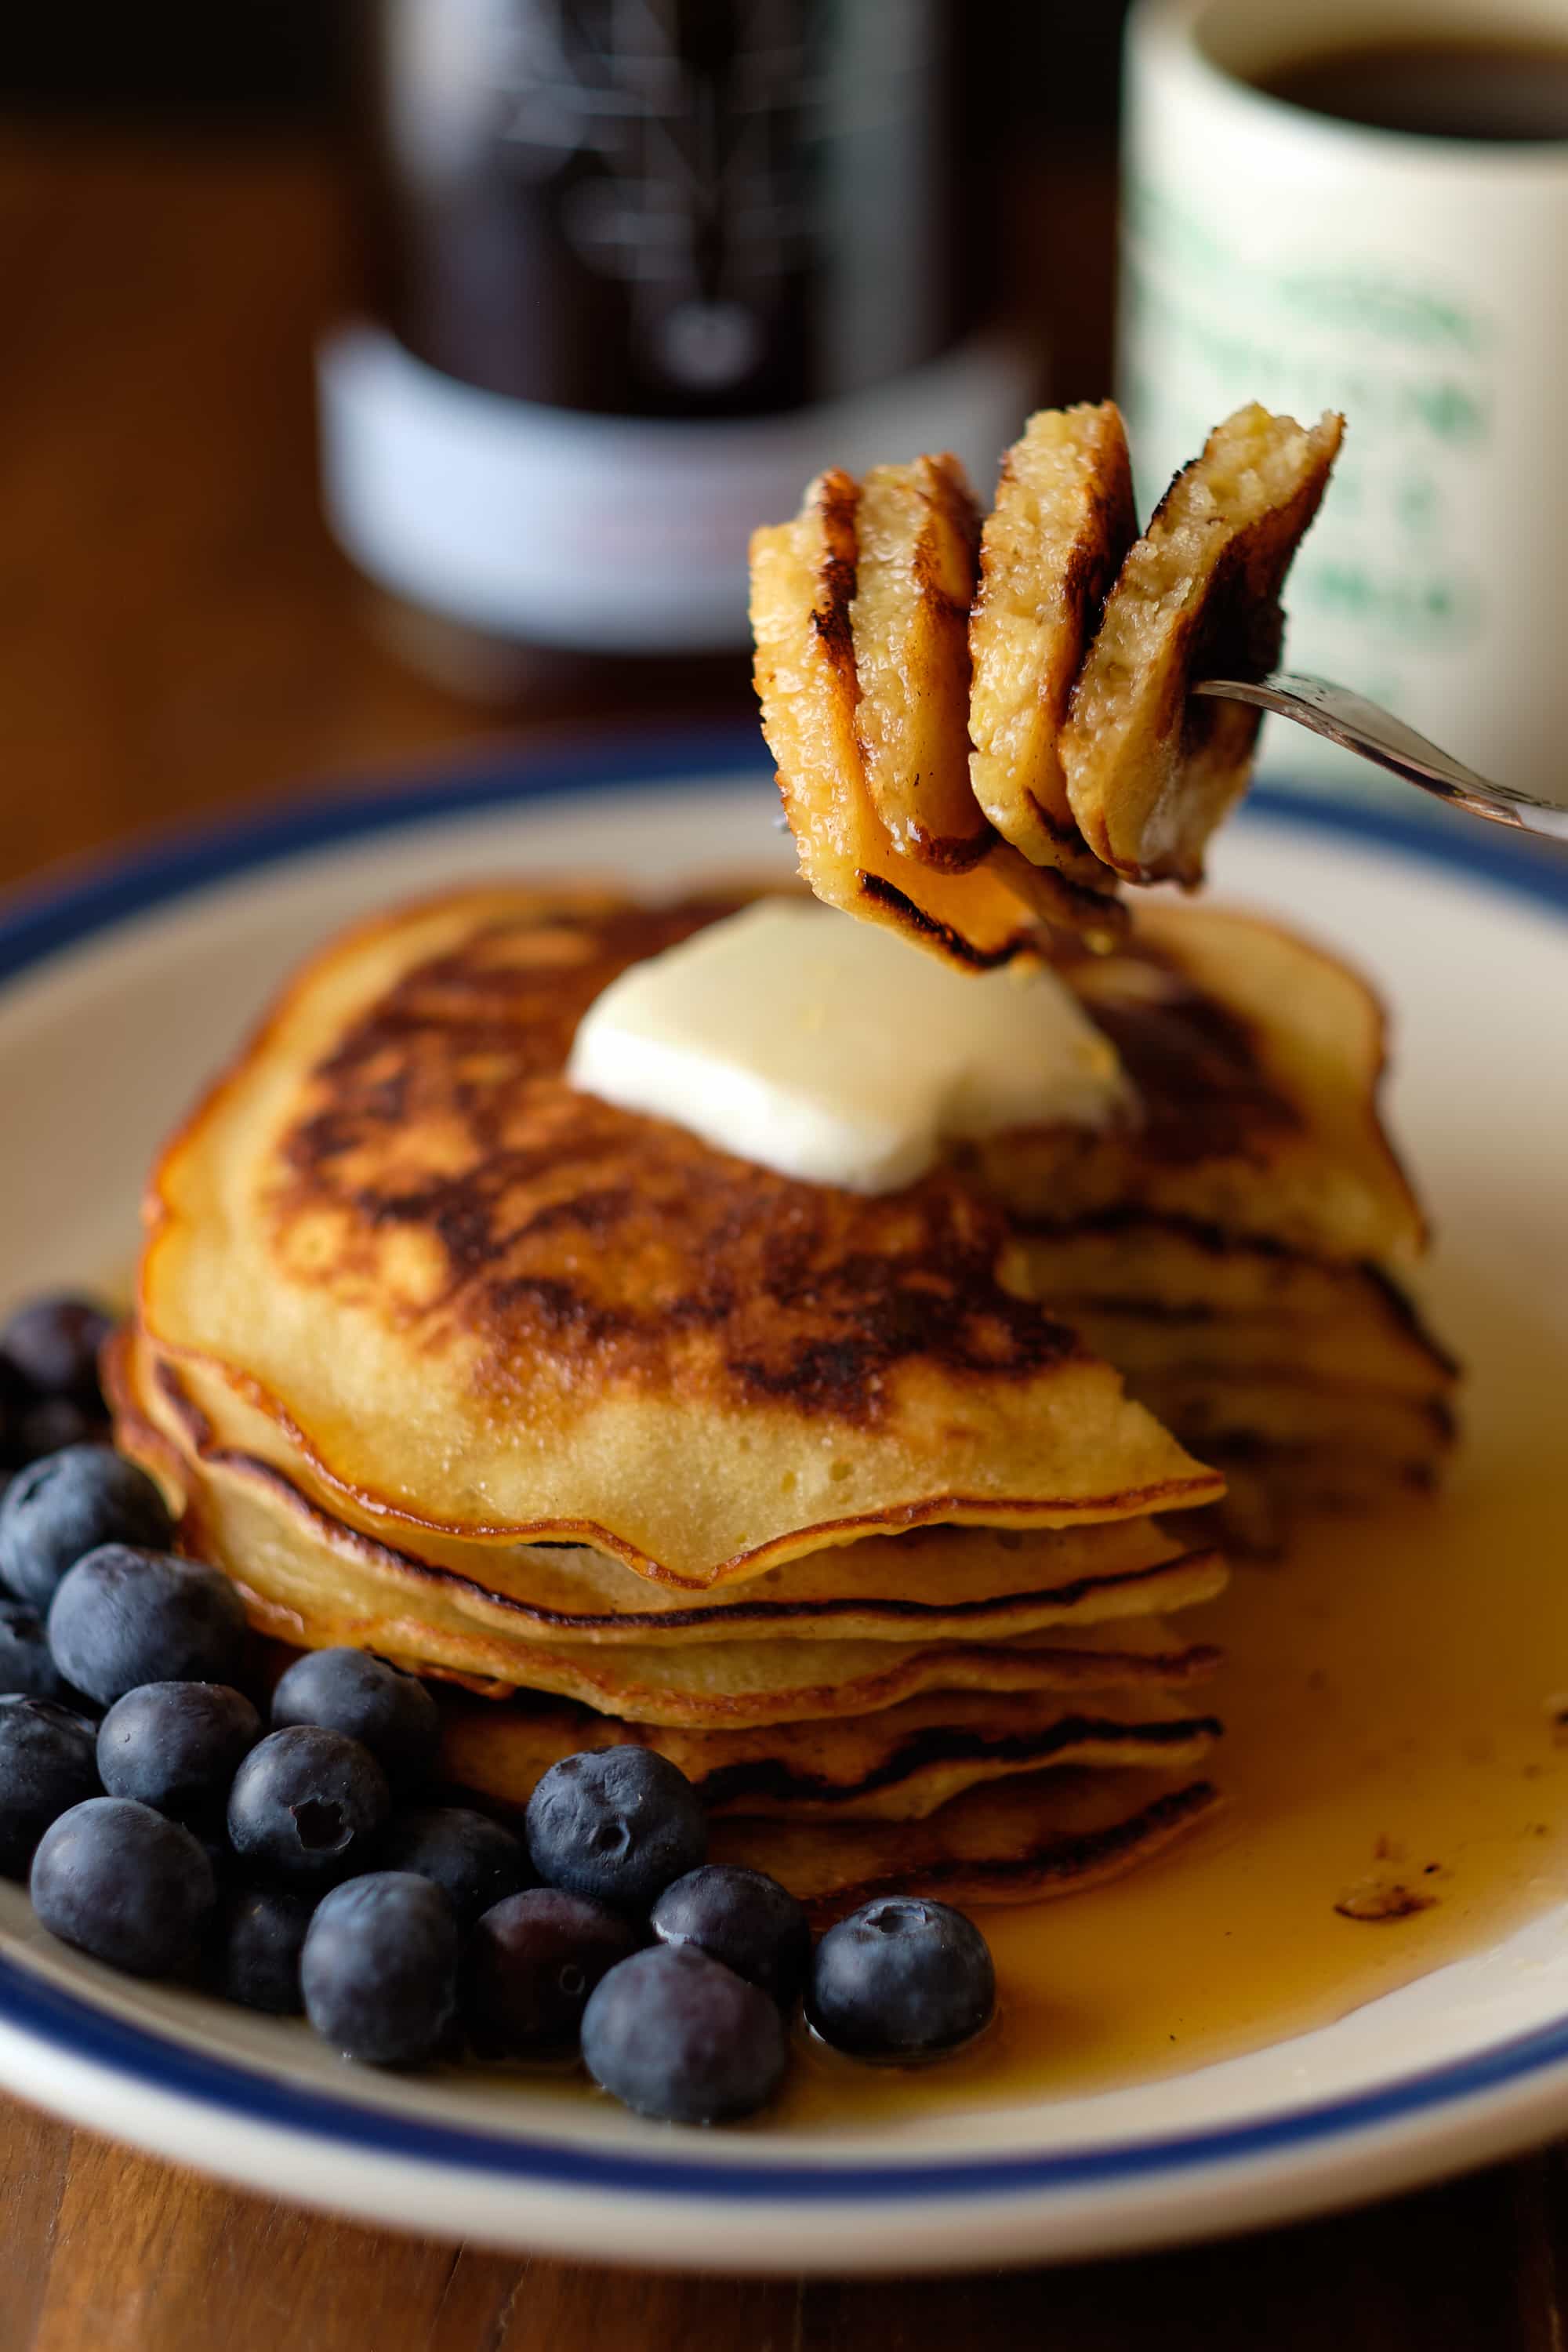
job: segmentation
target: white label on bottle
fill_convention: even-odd
[[[374,579],[414,603],[499,635],[590,651],[653,652],[735,648],[747,643],[747,544],[753,527],[794,513],[808,478],[829,462],[857,469],[925,449],[954,448],[988,498],[1001,448],[1015,436],[1028,401],[1031,370],[1005,341],[977,341],[873,391],[784,416],[686,423],[580,414],[506,399],[427,368],[385,332],[356,326],[329,338],[319,360],[323,492],[331,525],[352,558]]]

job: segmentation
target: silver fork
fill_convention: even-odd
[[[1309,675],[1276,672],[1259,680],[1205,679],[1191,689],[1198,695],[1241,701],[1297,722],[1473,815],[1552,839],[1568,841],[1568,805],[1542,800],[1479,775],[1375,703],[1342,687]]]

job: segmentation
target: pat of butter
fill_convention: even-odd
[[[1043,968],[965,976],[878,926],[805,899],[765,900],[629,969],[600,994],[580,1024],[567,1070],[569,1084],[623,1108],[678,1123],[721,1149],[798,1179],[872,1194],[910,1184],[936,1162],[945,1143],[1020,1127],[1068,1123],[1100,1129],[1127,1110],[1131,1097],[1114,1049],[1062,982]]]

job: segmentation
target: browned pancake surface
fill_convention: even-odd
[[[796,1181],[710,1149],[683,1129],[630,1114],[569,1087],[561,1074],[580,1014],[626,965],[673,944],[736,904],[698,898],[669,907],[495,919],[405,975],[356,1021],[317,1068],[275,1156],[279,1171],[270,1189],[270,1252],[289,1280],[378,1301],[416,1326],[426,1354],[468,1335],[479,1375],[503,1405],[522,1380],[537,1412],[542,1365],[569,1398],[583,1383],[663,1391],[671,1379],[671,1336],[681,1334],[734,1402],[766,1397],[842,1421],[875,1422],[886,1400],[885,1375],[914,1357],[952,1376],[1031,1375],[1067,1358],[1075,1344],[1067,1326],[1001,1287],[995,1275],[1005,1228],[972,1192],[940,1176],[893,1198],[874,1199]]]
[[[733,908],[738,897],[704,897],[648,909],[601,890],[511,886],[399,911],[326,950],[166,1152],[154,1181],[141,1306],[150,1339],[259,1408],[277,1432],[279,1453],[372,1513],[478,1536],[578,1538],[670,1582],[703,1585],[879,1528],[927,1524],[1059,1525],[1200,1503],[1218,1490],[1014,1275],[1007,1213],[956,1171],[877,1199],[797,1182],[569,1087],[563,1068],[580,1013],[619,972]]]

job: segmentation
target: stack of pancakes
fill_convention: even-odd
[[[1383,1012],[1367,984],[1342,963],[1276,925],[1235,911],[1143,902],[1125,951],[1080,963],[1070,975],[1081,999],[1117,1046],[1141,1109],[1135,1124],[1104,1135],[1061,1129],[1004,1137],[977,1154],[974,1175],[1012,1220],[1031,1295],[1049,1299],[1182,1443],[1226,1476],[1226,1532],[1232,1546],[1273,1549],[1292,1512],[1305,1507],[1374,1507],[1400,1490],[1431,1486],[1452,1443],[1455,1364],[1426,1329],[1401,1281],[1427,1241],[1419,1205],[1382,1128],[1377,1103],[1387,1048]]]
[[[1000,1138],[902,1192],[869,1199],[795,1182],[567,1087],[562,1073],[579,1016],[616,973],[744,903],[734,892],[657,908],[568,886],[479,889],[388,916],[310,964],[165,1153],[153,1185],[138,1309],[111,1365],[120,1441],[155,1473],[182,1513],[184,1541],[235,1577],[260,1629],[299,1648],[354,1642],[416,1667],[446,1689],[447,1778],[509,1806],[563,1752],[632,1739],[673,1756],[710,1800],[718,1853],[766,1866],[823,1909],[890,1885],[975,1898],[1034,1895],[1125,1867],[1203,1815],[1215,1793],[1196,1769],[1217,1730],[1200,1689],[1216,1653],[1173,1615],[1217,1593],[1226,1571],[1197,1529],[1234,1464],[1266,1495],[1356,1494],[1432,1471],[1448,1372],[1375,1264],[1417,1234],[1416,1215],[1375,1119],[1378,1019],[1358,983],[1280,933],[1203,911],[1142,914],[1128,947],[1071,973],[1134,1081],[1139,1115],[1110,1135],[1046,1128]]]

